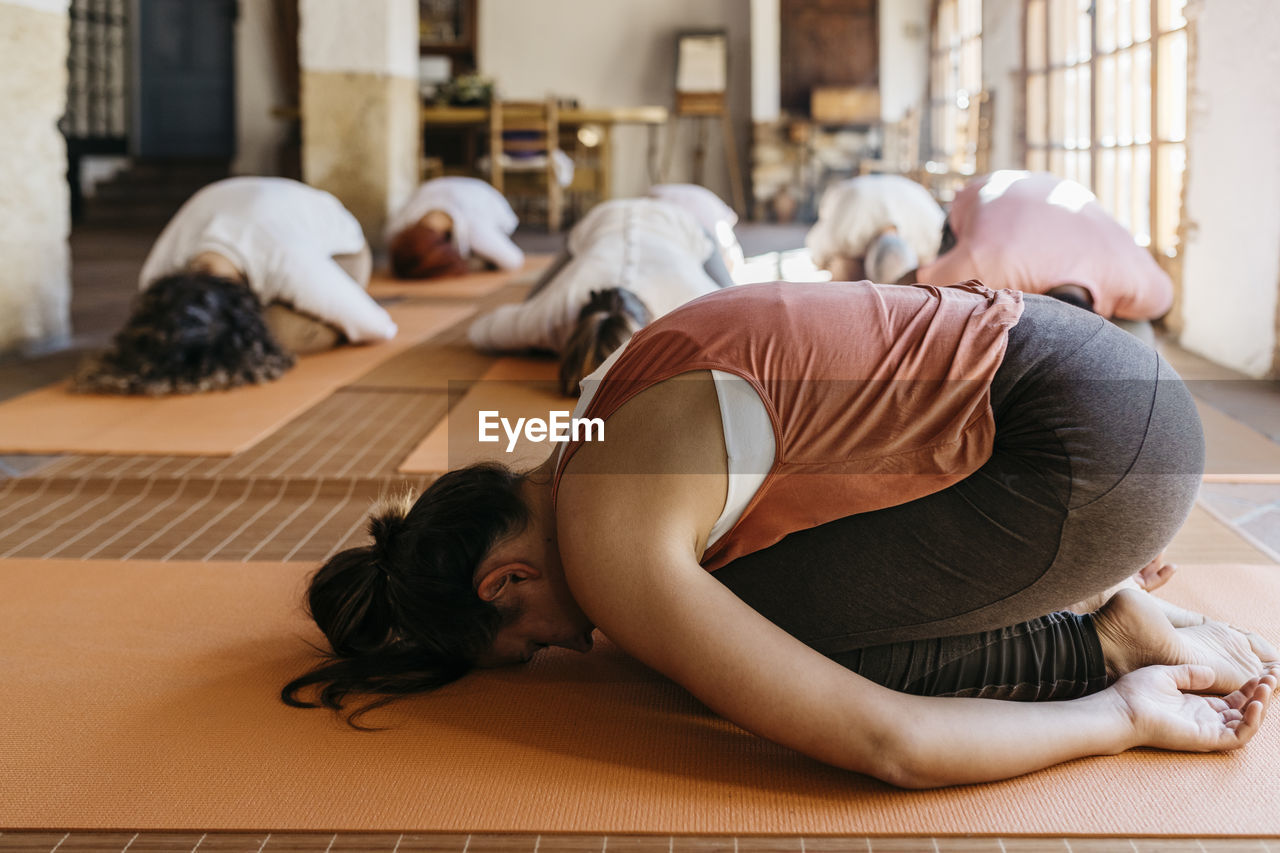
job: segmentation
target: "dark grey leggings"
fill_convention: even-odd
[[[1203,465],[1203,436],[1194,403],[1177,374],[1154,350],[1097,316],[1048,297],[1027,295],[1024,316],[1010,334],[1008,350],[991,388],[997,434],[991,459],[971,476],[943,491],[896,507],[852,516],[793,534],[768,549],[739,558],[714,576],[777,625],[851,669],[895,689],[932,695],[971,695],[1024,699],[1064,698],[1099,689],[1105,684],[1104,662],[1091,618],[1057,612],[1126,578],[1155,557],[1183,523],[1197,494]]]

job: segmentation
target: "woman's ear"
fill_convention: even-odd
[[[541,571],[523,562],[511,562],[494,566],[481,574],[477,586],[477,593],[481,600],[493,602],[505,596],[513,595],[511,589],[523,582],[541,577]]]

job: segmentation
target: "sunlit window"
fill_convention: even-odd
[[[1175,255],[1185,157],[1187,66],[1186,22],[1182,12],[1187,0],[1026,0],[1026,164],[1029,169],[1050,171],[1089,186],[1106,208],[1133,232],[1138,242],[1168,256]]]
[[[930,142],[930,160],[940,163],[957,172],[972,174],[976,164],[978,141],[979,97],[982,88],[981,65],[981,41],[982,9],[981,0],[938,0],[931,39],[929,132]]]

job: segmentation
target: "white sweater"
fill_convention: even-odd
[[[899,175],[867,175],[842,181],[829,187],[821,199],[818,220],[807,234],[805,244],[817,266],[823,267],[834,257],[864,258],[871,243],[883,229],[892,226],[917,256],[920,264],[932,262],[937,256],[945,214],[927,190],[919,184]]]
[[[590,298],[590,292],[623,287],[633,292],[656,318],[697,297],[720,289],[702,267],[716,248],[693,216],[676,206],[654,199],[621,199],[596,205],[569,233],[567,249],[572,258],[552,281],[525,303],[504,305],[477,319],[469,329],[470,340],[478,349],[495,350],[540,349],[558,351],[567,343],[580,312]]]
[[[465,177],[443,177],[423,183],[391,219],[386,229],[386,240],[389,245],[399,233],[415,224],[432,210],[442,210],[453,219],[452,241],[461,255],[466,258],[473,253],[504,269],[517,270],[524,264],[524,254],[508,237],[518,226],[518,219],[505,197],[491,185],[478,179]]]
[[[173,216],[150,251],[140,274],[139,287],[144,290],[160,277],[182,270],[191,259],[204,252],[214,252],[230,260],[243,274],[264,305],[277,301],[336,326],[353,342],[389,339],[398,331],[390,316],[333,260],[333,256],[361,252],[366,242],[358,222],[333,195],[286,178],[240,177],[215,182],[198,191]]]
[[[693,215],[699,222],[705,231],[713,236],[717,243],[726,267],[730,274],[741,268],[744,262],[744,253],[734,231],[739,217],[720,197],[707,188],[693,184],[658,184],[650,187],[648,196],[675,204]]]

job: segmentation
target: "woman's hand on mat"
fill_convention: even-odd
[[[1238,690],[1225,696],[1202,696],[1195,693],[1213,687],[1215,676],[1211,667],[1197,665],[1147,666],[1122,677],[1110,689],[1119,701],[1136,734],[1136,745],[1183,751],[1225,751],[1243,746],[1258,731],[1280,674],[1280,666],[1271,666],[1264,675],[1251,679]]]

